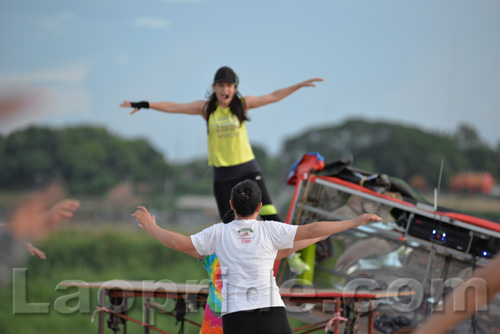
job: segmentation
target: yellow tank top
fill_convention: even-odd
[[[252,160],[255,158],[248,139],[245,123],[240,124],[238,117],[231,112],[230,108],[222,108],[218,105],[216,109],[210,116],[208,122],[208,135],[207,142],[209,158],[209,165],[217,167],[226,167],[238,165]]]

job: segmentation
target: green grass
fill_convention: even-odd
[[[46,253],[48,259],[44,261],[37,258],[30,258],[25,272],[26,284],[20,288],[26,291],[26,297],[16,301],[16,310],[22,309],[22,302],[31,304],[49,304],[47,308],[42,305],[43,313],[13,314],[13,285],[0,289],[0,334],[17,333],[97,333],[97,321],[91,324],[91,315],[97,305],[97,289],[57,288],[59,283],[66,280],[78,280],[88,282],[116,279],[133,280],[151,280],[156,281],[167,279],[176,282],[184,282],[188,280],[200,280],[208,278],[206,272],[197,260],[185,254],[168,249],[143,231],[138,229],[119,230],[110,226],[67,228],[58,232],[38,246]],[[176,320],[156,312],[154,325],[177,333],[177,326],[172,328]],[[129,313],[138,319],[142,318],[141,299],[136,299]],[[127,333],[143,333],[143,328],[130,322]],[[186,333],[197,333],[198,329],[194,326],[186,324]],[[200,308],[194,319],[201,323],[203,313]],[[67,315],[60,311],[68,308],[75,310]],[[57,300],[61,304],[67,308],[56,307]],[[17,276],[17,283],[21,277]]]
[[[170,280],[174,282],[186,282],[186,280],[202,280],[207,278],[206,272],[197,260],[185,254],[171,250],[164,246],[139,228],[122,228],[115,225],[96,226],[96,225],[74,224],[57,232],[37,246],[47,254],[47,260],[43,261],[33,256],[27,264],[27,270],[17,274],[16,279],[17,285],[22,285],[18,291],[25,291],[25,296],[19,295],[15,303],[13,299],[13,284],[0,289],[0,334],[34,333],[38,334],[97,333],[97,314],[93,324],[91,320],[92,314],[98,304],[98,289],[57,287],[64,280],[76,280],[88,282],[105,281],[114,279],[133,280]],[[177,333],[179,326],[174,318],[154,310],[150,324],[172,333]],[[142,321],[143,315],[141,297],[129,301],[129,316]],[[201,324],[203,317],[203,308],[200,308],[186,317]],[[127,333],[143,333],[144,329],[139,324],[128,322]],[[199,333],[199,328],[191,324],[185,323],[185,334]],[[173,311],[175,302],[159,299],[155,301],[165,305],[166,310]],[[28,307],[41,308],[43,312],[18,313],[26,309],[24,305],[29,303]],[[302,322],[290,319],[293,328],[303,326]],[[112,333],[105,322],[105,333]],[[19,284],[24,276],[26,280],[26,285]],[[16,314],[12,314],[16,305]]]

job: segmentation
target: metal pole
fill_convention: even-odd
[[[375,301],[371,300],[369,302],[369,309],[368,328],[368,334],[374,334],[374,302]]]
[[[125,315],[126,315],[128,308],[128,307],[127,303],[128,299],[127,297],[123,297],[123,305],[124,309],[123,311]],[[123,334],[127,334],[127,321],[128,320],[124,319],[123,326]]]
[[[100,312],[99,310],[98,329],[98,334],[104,334],[104,316],[105,312],[101,310]],[[105,289],[101,289],[99,292],[99,307],[105,307],[105,301],[106,291]]]
[[[339,334],[340,332],[340,320],[337,316],[337,319],[334,320],[333,325],[333,333],[335,334]],[[335,307],[334,314],[340,313],[341,311],[341,304],[340,297],[336,297],[338,298],[335,298]]]
[[[144,310],[144,320],[145,324],[149,325],[150,317],[150,306],[149,308],[151,298],[147,297],[145,302],[143,306]],[[145,334],[149,334],[149,327],[145,326],[144,327],[144,332]]]
[[[356,299],[354,299],[354,314],[355,316],[353,328],[353,333],[355,334],[359,334],[360,332],[360,301]]]
[[[430,277],[432,266],[434,256],[436,251],[434,245],[431,248],[429,255],[429,259],[426,268],[423,281],[422,283],[424,296],[425,296],[426,292],[425,293],[426,289]],[[417,319],[418,313],[416,310],[413,317],[412,323],[415,323]],[[424,315],[427,316],[427,315],[428,314]]]

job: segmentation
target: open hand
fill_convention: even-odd
[[[27,248],[30,254],[33,256],[37,255],[40,259],[45,260],[46,258],[46,254],[42,251],[34,246],[30,243],[27,243]]]
[[[321,82],[324,80],[321,78],[312,78],[314,79],[310,79],[303,82],[302,85],[304,87],[316,87],[315,82]]]
[[[142,206],[138,206],[138,208],[132,215],[139,223],[139,227],[143,228],[143,229],[147,230],[155,226],[157,226],[155,219],[155,217],[150,215],[150,214],[146,208]]]
[[[377,222],[383,220],[377,215],[369,213],[364,213],[366,214],[363,214],[354,219],[353,218],[354,227],[357,227],[365,224],[371,222]]]
[[[79,206],[79,202],[74,200],[62,200],[51,206],[50,205],[61,197],[63,192],[62,187],[55,182],[42,192],[33,193],[21,203],[9,219],[9,227],[14,236],[19,239],[29,241],[42,239],[43,238],[66,222],[68,218],[71,218]]]
[[[124,100],[126,101],[123,101],[120,105],[120,107],[125,108],[131,108],[132,106],[130,101]],[[132,115],[138,111],[139,111],[140,108],[134,108],[130,113],[130,115]]]
[[[57,225],[61,220],[73,217],[74,213],[79,207],[81,203],[77,200],[69,199],[65,199],[58,202],[51,207],[45,214],[47,215],[47,219]]]

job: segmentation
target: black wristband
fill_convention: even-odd
[[[149,107],[149,102],[147,101],[142,101],[138,102],[130,102],[131,106],[131,107],[139,109],[144,108],[148,109]]]

